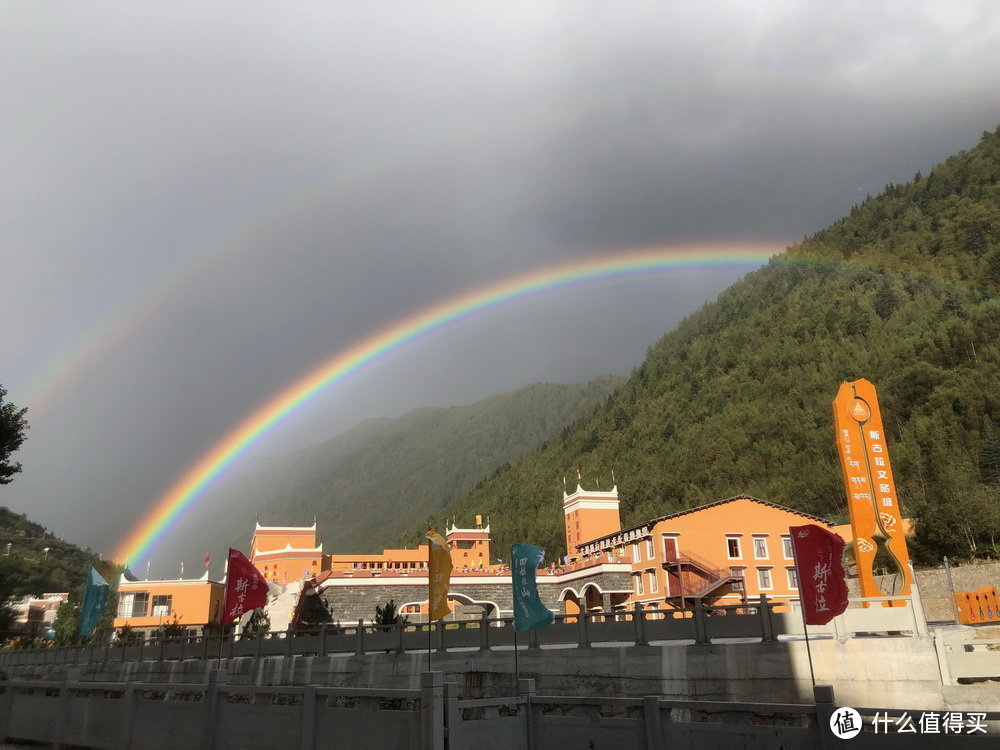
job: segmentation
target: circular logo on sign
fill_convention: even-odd
[[[850,707],[844,707],[836,709],[831,717],[830,722],[831,731],[840,739],[849,739],[854,737],[862,730],[862,720],[859,712]]]
[[[865,422],[871,417],[871,412],[868,405],[865,401],[856,398],[851,404],[849,412],[852,418],[859,422]]]

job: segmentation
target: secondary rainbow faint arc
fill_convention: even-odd
[[[671,270],[692,270],[724,267],[752,269],[763,264],[776,253],[775,245],[742,245],[734,246],[635,251],[589,258],[534,270],[462,293],[401,319],[341,351],[293,383],[257,409],[189,468],[182,478],[166,492],[120,546],[114,556],[118,560],[129,560],[134,564],[144,559],[150,549],[201,491],[268,430],[320,392],[342,380],[365,365],[424,335],[465,318],[520,299],[578,284],[617,279]]]

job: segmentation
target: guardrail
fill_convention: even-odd
[[[802,620],[794,602],[774,602],[765,597],[742,604],[704,607],[699,600],[684,609],[634,609],[559,615],[551,627],[517,634],[511,617],[382,626],[359,622],[352,625],[328,625],[316,630],[274,632],[252,639],[229,636],[203,636],[168,639],[121,640],[93,646],[10,649],[0,650],[0,666],[33,665],[82,665],[100,663],[278,656],[429,650],[476,649],[487,651],[496,648],[562,646],[585,648],[602,643],[642,646],[664,641],[708,643],[722,639],[757,639],[771,642],[782,636],[803,634]],[[809,627],[809,637],[845,637],[858,632],[882,632],[926,634],[926,626],[916,607],[863,607],[848,610],[828,626]],[[891,599],[884,597],[859,600],[859,604],[870,605]]]
[[[630,698],[537,695],[534,680],[521,679],[515,695],[481,699],[462,699],[455,683],[445,683],[441,672],[423,672],[419,690],[227,685],[225,671],[214,669],[207,684],[171,684],[128,682],[81,682],[71,678],[60,682],[7,681],[0,683],[0,741],[11,739],[62,745],[145,750],[238,748],[249,750],[278,747],[305,750],[330,746],[331,739],[344,747],[459,750],[483,747],[525,748],[592,747],[633,750],[668,747],[708,747],[725,750],[753,747],[832,748],[841,746],[829,729],[836,706],[831,686],[816,686],[813,704],[784,704],[663,699],[657,696]],[[927,737],[878,731],[880,716],[885,723],[909,713],[898,709],[859,708],[864,729],[850,744],[864,750],[887,748],[927,748]],[[963,750],[996,746],[999,710],[973,715],[983,734],[939,734],[932,739],[935,748]]]

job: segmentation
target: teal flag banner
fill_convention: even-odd
[[[83,601],[80,611],[78,634],[82,637],[88,637],[93,630],[107,602],[109,593],[109,585],[92,565],[88,574]]]
[[[518,544],[511,547],[511,566],[514,607],[514,631],[522,632],[550,626],[554,621],[555,615],[543,605],[538,594],[536,578],[536,570],[544,558],[544,550],[534,545]]]

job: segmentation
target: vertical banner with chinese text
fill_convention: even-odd
[[[864,378],[855,381],[843,383],[833,404],[837,443],[845,485],[853,535],[861,596],[909,595],[912,578],[909,567],[909,559],[880,410],[874,385]],[[881,588],[874,579],[878,572],[891,576]]]
[[[78,634],[82,637],[88,637],[94,629],[106,605],[110,589],[109,585],[92,565],[88,572],[78,626]]]
[[[544,559],[544,550],[536,546],[527,544],[518,544],[511,547],[511,568],[513,591],[514,615],[514,631],[523,632],[549,626],[554,622],[554,614],[544,606],[540,599],[537,588],[536,573],[538,566]]]
[[[237,619],[246,613],[263,606],[267,603],[268,585],[265,579],[244,554],[230,547],[228,561],[224,608],[221,623],[226,624]]]
[[[823,625],[845,611],[848,605],[848,592],[842,560],[846,544],[841,537],[817,525],[809,525],[789,527],[793,548],[805,624]]]
[[[445,539],[433,529],[429,529],[426,536],[429,541],[428,618],[431,622],[445,617],[452,612],[448,602],[448,594],[452,564],[451,554]]]

